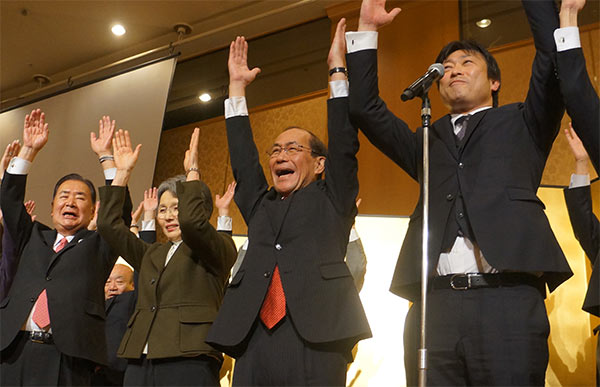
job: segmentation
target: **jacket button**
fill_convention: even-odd
[[[462,219],[464,217],[464,213],[463,212],[459,212],[458,215],[458,217]]]
[[[51,279],[51,278],[49,275],[47,278],[46,276],[46,281],[50,281]]]
[[[36,298],[35,297],[31,297],[30,300],[32,303],[36,301]]]
[[[458,167],[460,168],[458,169],[463,169],[464,167],[464,163],[463,162],[459,162]]]
[[[275,247],[277,250],[281,250],[282,248],[282,247],[279,243],[275,245]]]
[[[153,277],[150,281],[151,284],[154,284],[156,281],[155,277],[154,279]]]
[[[268,271],[264,273],[264,277],[267,278],[269,278],[271,276],[271,272]]]
[[[454,195],[452,194],[447,194],[446,196],[446,200],[451,201],[454,197]]]
[[[153,312],[157,311],[156,310],[156,306],[153,306],[149,309]]]

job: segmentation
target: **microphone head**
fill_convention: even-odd
[[[428,67],[428,72],[430,71],[434,71],[438,73],[440,78],[443,77],[444,73],[445,73],[444,66],[440,63],[435,63]]]

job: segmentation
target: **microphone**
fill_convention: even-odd
[[[405,89],[401,96],[402,101],[407,101],[424,94],[428,91],[434,81],[438,80],[439,78],[443,77],[444,73],[444,66],[439,63],[434,63],[429,67],[427,72],[422,76]]]

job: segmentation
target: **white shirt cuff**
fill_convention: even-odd
[[[248,111],[245,97],[231,97],[226,99],[224,103],[225,111],[225,117],[226,119],[237,116],[248,116]]]
[[[554,31],[554,38],[556,43],[557,51],[560,52],[581,47],[579,31],[578,27],[573,26],[569,27],[559,28]]]
[[[378,31],[350,31],[345,34],[346,39],[347,51],[349,53],[370,49],[377,49],[377,45]]]
[[[590,178],[589,174],[583,175],[576,174],[572,174],[570,182],[569,189],[581,187],[590,185]]]
[[[141,231],[155,231],[156,227],[155,226],[155,220],[153,219],[151,220],[142,220],[142,224]]]
[[[217,231],[232,231],[232,218],[228,216],[218,216],[217,221]]]
[[[352,242],[358,240],[360,238],[355,228],[353,227],[352,226],[349,236],[349,242]]]
[[[7,169],[7,172],[14,175],[27,175],[29,171],[31,164],[32,163],[24,159],[17,157],[13,157],[11,160]]]
[[[349,84],[347,80],[334,80],[336,81],[331,81],[329,82],[331,94],[331,98],[335,98],[348,97],[349,95]]]
[[[109,168],[103,171],[106,180],[114,180],[116,176],[117,168],[115,167],[113,168]]]

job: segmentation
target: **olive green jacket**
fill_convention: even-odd
[[[98,230],[115,252],[121,256],[139,272],[138,299],[135,310],[128,323],[128,327],[117,353],[122,358],[141,358],[144,347],[148,343],[147,358],[163,358],[206,354],[221,356],[220,352],[205,343],[205,338],[222,302],[225,285],[236,256],[236,250],[232,238],[227,234],[217,232],[209,222],[210,214],[206,208],[200,181],[177,183],[179,223],[183,240],[166,267],[165,262],[171,243],[161,243],[147,244],[132,234],[121,218],[121,211],[125,197],[125,187],[104,186],[99,189],[101,203],[98,221]]]

